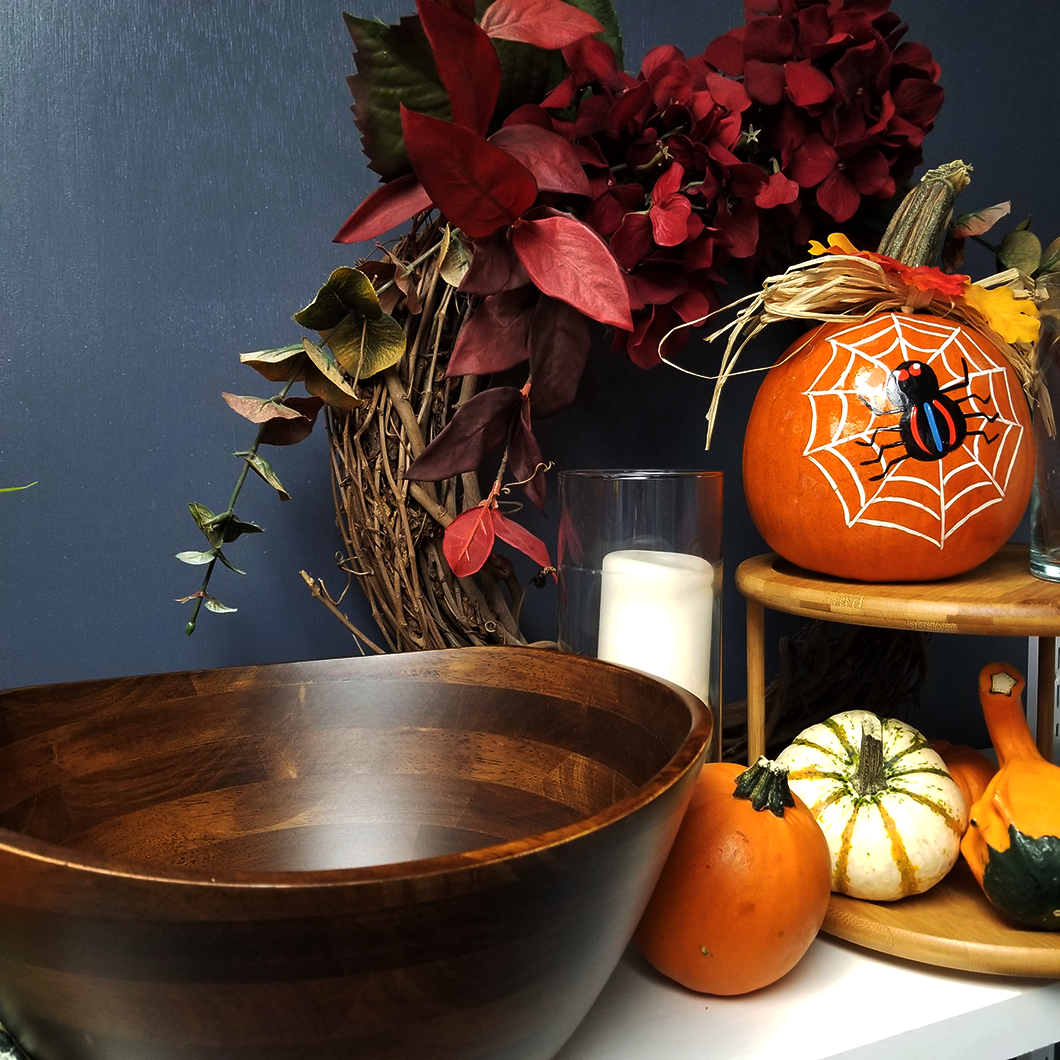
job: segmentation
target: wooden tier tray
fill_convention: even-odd
[[[948,875],[927,893],[893,902],[869,902],[833,893],[822,931],[872,950],[936,966],[981,973],[1044,978],[1060,978],[1060,932],[1020,930],[1005,922],[988,902],[962,858]]]

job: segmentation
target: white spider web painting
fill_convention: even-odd
[[[841,502],[847,527],[861,523],[903,531],[942,547],[949,537],[978,513],[1002,501],[1026,430],[1015,414],[1015,403],[1024,399],[1013,374],[987,355],[971,332],[941,320],[886,314],[872,328],[860,323],[830,336],[831,357],[804,395],[812,410],[812,427],[803,453],[820,469]],[[897,442],[902,410],[885,395],[890,371],[904,361],[919,361],[933,369],[941,391],[958,403],[969,432],[960,446],[936,461],[909,458]],[[914,511],[929,517],[918,517],[916,530],[907,524]]]

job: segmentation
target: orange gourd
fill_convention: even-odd
[[[979,675],[979,697],[1000,767],[970,811],[970,824],[962,840],[961,851],[988,899],[1003,916],[1025,927],[1060,931],[1060,768],[1042,758],[1027,726],[1022,699],[1024,679],[1018,670],[1003,662],[986,665]]]
[[[982,751],[967,745],[956,745],[944,740],[932,740],[931,746],[940,756],[965,799],[969,808],[980,798],[998,768]]]
[[[767,985],[782,977],[801,959],[821,926],[828,906],[831,882],[830,854],[824,835],[804,803],[789,791],[784,768],[762,758],[749,769],[733,763],[706,763],[664,868],[634,937],[649,962],[660,972],[694,991],[722,995],[742,994]]]
[[[1028,502],[1034,471],[1031,420],[1019,379],[1000,351],[984,335],[957,321],[926,315],[882,313],[862,322],[822,324],[790,347],[764,378],[747,424],[743,457],[743,482],[750,514],[770,548],[800,567],[843,578],[871,582],[935,580],[968,570],[992,556],[1016,529]]]

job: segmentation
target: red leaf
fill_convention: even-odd
[[[311,434],[318,414],[324,403],[319,397],[288,397],[283,400],[283,405],[297,413],[297,417],[271,419],[262,426],[259,442],[263,444],[277,446],[292,445],[302,441]]]
[[[492,512],[493,520],[493,528],[496,536],[525,554],[542,568],[552,568],[553,577],[556,577],[554,566],[549,555],[547,547],[542,541],[518,524],[506,518],[495,508]]]
[[[524,221],[512,228],[513,248],[536,286],[544,293],[567,303],[591,318],[624,330],[631,330],[632,324],[627,291],[618,264],[601,238],[584,223],[569,215],[558,214]]]
[[[443,552],[450,567],[457,577],[467,577],[479,571],[492,552],[495,536],[494,525],[491,510],[484,503],[461,514],[446,528],[443,539]]]
[[[523,400],[519,409],[518,416],[512,418],[508,441],[508,449],[509,467],[515,479],[522,483],[522,487],[527,496],[540,510],[544,511],[546,495],[546,486],[543,472],[544,462],[540,446],[532,431],[530,421],[530,401]]]
[[[406,479],[438,481],[477,468],[486,454],[506,439],[513,416],[517,412],[522,399],[521,391],[514,387],[494,387],[481,392],[457,409],[449,423],[412,463],[406,472]]]
[[[496,50],[486,33],[470,18],[433,0],[417,0],[417,11],[433,52],[439,76],[450,97],[453,120],[457,124],[482,134],[487,131],[496,103],[501,80],[501,65]]]
[[[587,35],[604,32],[604,27],[593,16],[561,0],[494,0],[482,17],[481,28],[491,37],[521,42],[545,49],[561,49]]]
[[[407,174],[388,181],[368,195],[347,220],[333,239],[337,243],[352,243],[371,239],[406,221],[432,205],[430,198],[414,174]]]
[[[590,351],[591,333],[589,321],[585,316],[565,303],[542,296],[536,306],[529,332],[531,379],[530,398],[534,413],[539,417],[553,415],[573,402]]]
[[[432,201],[450,221],[473,239],[487,236],[518,219],[537,198],[537,185],[529,170],[505,151],[492,145],[482,136],[461,126],[409,110],[401,106],[403,134],[412,166]]]
[[[487,296],[467,321],[460,328],[446,374],[452,376],[501,372],[522,362],[529,356],[528,339],[536,292],[533,287],[526,286]]]
[[[590,196],[589,184],[573,147],[566,138],[536,125],[520,124],[504,126],[489,138],[490,143],[503,149],[520,161],[533,175],[540,190]]]

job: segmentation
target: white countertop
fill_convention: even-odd
[[[799,964],[778,983],[748,995],[726,998],[695,994],[661,977],[631,946],[589,1014],[555,1060],[813,1060],[1004,1060],[1060,1041],[1060,981],[983,975],[947,970],[875,953],[821,934]]]

